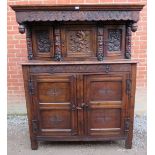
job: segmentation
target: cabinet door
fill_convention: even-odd
[[[53,47],[54,49],[53,42],[54,44],[53,37],[53,30],[52,26],[36,26],[32,28],[32,41],[34,57],[36,59],[44,60],[43,59],[47,60],[52,58],[54,54],[53,53]]]
[[[123,58],[124,60],[125,56],[125,25],[108,25],[104,27],[104,40],[105,44],[104,48],[105,54],[105,59],[116,59],[116,58],[118,59]]]
[[[67,25],[62,28],[62,38],[64,41],[63,52],[63,56],[65,60],[83,60],[92,59],[96,59],[96,29],[94,25]]]
[[[77,134],[77,111],[75,110],[76,104],[75,100],[76,98],[76,79],[74,75],[44,75],[37,75],[35,76],[34,76],[36,96],[35,100],[36,108],[39,130],[38,135],[62,136],[66,136],[75,135]]]
[[[84,79],[84,102],[86,107],[84,119],[85,119],[85,127],[86,131],[85,131],[88,135],[95,136],[109,135],[116,136],[120,136],[124,134],[124,123],[125,107],[126,101],[125,82],[126,80],[125,75],[86,75]]]

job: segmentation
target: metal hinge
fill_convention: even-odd
[[[38,121],[36,120],[32,120],[32,127],[33,133],[36,133],[38,130]]]
[[[30,77],[30,80],[28,82],[28,87],[29,93],[30,95],[34,95],[34,85],[32,79]]]
[[[128,132],[130,127],[130,119],[131,118],[127,117],[125,119],[125,132]]]
[[[127,79],[126,82],[126,93],[130,98],[131,94],[131,79]]]

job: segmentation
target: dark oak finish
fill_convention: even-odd
[[[126,147],[131,148],[132,136],[133,111],[135,84],[135,80],[136,62],[128,62],[130,61],[120,63],[108,61],[110,62],[108,64],[104,62],[91,64],[92,71],[90,68],[90,64],[81,64],[79,65],[71,63],[66,67],[66,63],[61,63],[56,66],[52,63],[29,63],[23,64],[23,72],[28,108],[31,112],[29,120],[37,124],[30,128],[30,133],[39,141],[45,140],[60,141],[60,136],[64,141],[68,140],[75,141],[84,141],[105,140],[126,139]],[[104,66],[109,66],[112,70],[106,70]],[[54,67],[60,67],[57,69],[50,71]],[[33,145],[36,141],[36,140],[31,139]],[[31,78],[31,86],[29,83]]]
[[[134,110],[135,89],[136,87],[136,69],[137,61],[131,59],[131,34],[137,30],[137,23],[139,19],[139,13],[144,5],[142,4],[134,4],[132,5],[124,4],[108,5],[60,5],[50,6],[44,5],[10,6],[15,10],[20,33],[26,33],[28,57],[29,62],[22,64],[25,92],[31,144],[31,149],[38,149],[38,141],[97,141],[120,140],[125,140],[125,147],[130,149],[132,145]]]
[[[102,61],[108,59],[110,60],[115,59],[131,59],[131,22],[125,22],[119,23],[114,21],[112,22],[93,22],[89,24],[84,22],[72,23],[68,22],[59,24],[54,22],[55,23],[46,23],[42,24],[38,23],[31,24],[27,24],[27,38],[28,56],[29,60],[35,59],[36,60],[50,60],[63,61],[61,60],[70,61],[75,61],[73,60],[80,61],[86,60],[88,61],[93,60],[91,61],[97,60]]]
[[[34,59],[41,59],[46,60],[46,58],[53,57],[54,55],[54,46],[53,42],[54,44],[53,28],[50,26],[39,26],[37,27],[32,27],[32,40],[33,46],[32,46],[34,54],[32,55],[34,55]]]

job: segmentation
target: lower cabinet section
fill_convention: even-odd
[[[24,80],[27,104],[31,143],[32,149],[37,149],[38,145],[38,141],[92,141],[113,140],[122,139],[126,140],[126,148],[131,148],[132,142],[132,138],[134,106],[135,76],[135,72],[136,64],[130,66],[133,70],[124,72],[118,71],[108,72],[82,72],[77,69],[77,72],[55,73],[50,73],[40,70],[33,72],[33,65],[23,65]],[[75,72],[77,67],[73,66],[75,70]],[[45,68],[50,66],[44,66]]]

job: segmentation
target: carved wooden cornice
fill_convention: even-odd
[[[27,22],[36,22],[43,21],[41,22],[54,21],[111,21],[130,21],[134,24],[132,30],[132,31],[136,31],[136,23],[138,22],[139,18],[139,13],[142,9],[144,6],[144,4],[106,4],[102,5],[56,5],[52,6],[46,5],[24,5],[26,6],[20,5],[11,5],[11,7],[16,13],[16,19],[20,26],[18,30],[22,33],[24,33],[24,27],[23,25]]]

